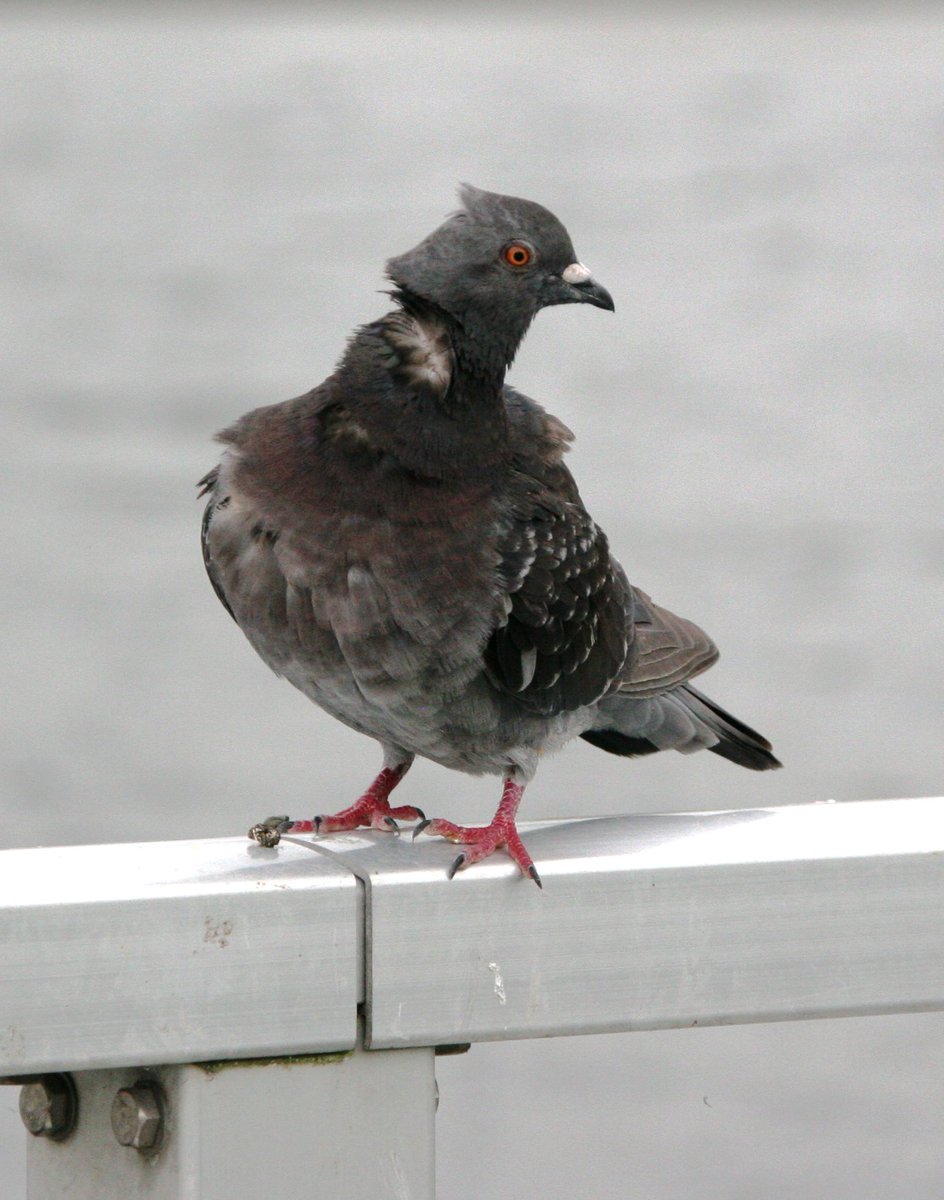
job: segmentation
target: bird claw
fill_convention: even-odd
[[[447,871],[447,878],[451,880],[454,878],[458,871],[462,869],[466,861],[466,855],[463,853],[458,855],[450,866]],[[543,884],[536,868],[532,862],[527,869],[528,875],[538,887],[539,889],[543,890]]]
[[[391,833],[399,837],[401,830],[396,818],[408,820],[413,819],[413,808],[409,806],[391,809],[387,804],[372,799],[366,800],[362,798],[349,808],[337,814],[316,816],[312,822],[306,823],[306,828],[314,831],[316,836],[348,831],[363,827]]]
[[[424,816],[414,828],[412,832],[412,840],[416,840],[417,836],[425,830],[428,826],[432,824],[432,821]]]
[[[414,829],[414,838],[427,827],[431,833],[467,847],[452,863],[447,872],[447,877],[452,880],[457,872],[492,855],[497,850],[503,847],[522,873],[530,878],[539,888],[544,888],[540,876],[517,831],[512,805],[516,805],[522,789],[510,781],[506,781],[504,807],[500,807],[490,825],[482,827],[465,827],[443,819],[425,820]]]

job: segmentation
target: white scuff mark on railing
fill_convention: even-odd
[[[507,997],[499,964],[495,962],[490,962],[488,966],[494,977],[494,991],[501,1005],[505,1005],[507,1001]]]

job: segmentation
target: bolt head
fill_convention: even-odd
[[[113,1132],[119,1144],[143,1151],[154,1150],[161,1138],[163,1121],[160,1094],[157,1084],[142,1082],[130,1087],[121,1089],[116,1093],[111,1110],[111,1121]]]
[[[22,1086],[19,1098],[19,1111],[24,1125],[33,1136],[61,1139],[67,1136],[74,1126],[76,1111],[75,1095],[64,1075],[48,1074]]]

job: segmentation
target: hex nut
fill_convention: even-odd
[[[68,1075],[49,1073],[22,1085],[19,1098],[19,1112],[24,1125],[33,1136],[62,1140],[72,1132],[77,1119],[77,1096],[74,1085]]]
[[[111,1123],[114,1134],[119,1144],[144,1152],[153,1150],[159,1145],[163,1131],[163,1101],[159,1086],[151,1081],[140,1081],[131,1087],[119,1089],[114,1098],[111,1110]]]

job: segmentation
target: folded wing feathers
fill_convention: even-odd
[[[596,701],[612,687],[626,661],[630,630],[625,615],[628,596],[622,579],[611,562],[606,538],[577,501],[552,506],[535,504],[527,521],[516,521],[504,541],[500,574],[508,588],[511,602],[506,622],[493,632],[485,652],[486,669],[495,686],[514,695],[527,708],[544,714],[573,709]]]
[[[655,695],[666,691],[707,669],[717,660],[718,652],[712,640],[694,623],[654,604],[646,594],[634,588],[633,618],[635,633],[635,655],[629,672],[622,677],[619,687],[619,693],[640,697]]]

